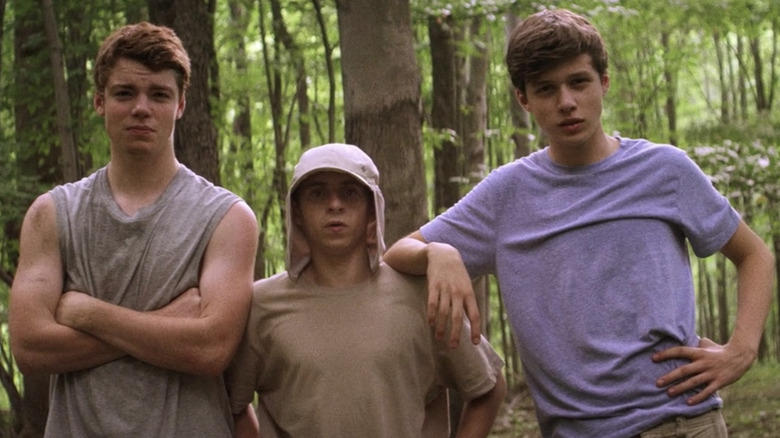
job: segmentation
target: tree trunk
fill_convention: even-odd
[[[276,205],[278,205],[280,218],[285,218],[285,199],[288,189],[288,180],[286,171],[287,139],[283,132],[284,121],[283,108],[282,72],[276,66],[282,65],[281,46],[280,37],[274,33],[280,30],[278,24],[273,23],[274,38],[271,47],[265,42],[267,33],[262,2],[258,3],[260,31],[263,50],[263,58],[266,82],[273,125],[273,135],[275,155],[275,162],[272,180],[272,185]],[[274,203],[274,199],[270,196],[266,203],[261,217],[266,220]],[[283,235],[287,233],[285,221],[281,220]]]
[[[172,28],[180,38],[191,59],[192,66],[191,83],[187,93],[187,106],[183,116],[177,123],[175,134],[175,149],[177,157],[180,161],[195,172],[216,184],[220,183],[216,128],[213,122],[211,100],[215,98],[217,82],[213,32],[213,4],[205,0],[148,0],[150,21]]]
[[[336,96],[336,77],[333,60],[333,56],[334,46],[330,43],[324,16],[323,14],[320,0],[312,0],[315,10],[317,20],[322,41],[324,53],[324,60],[328,77],[328,107],[327,111],[328,123],[328,128],[327,137],[329,142],[334,142],[336,131],[336,104],[335,100]]]
[[[730,123],[730,108],[729,89],[725,67],[725,58],[723,53],[723,49],[721,41],[720,31],[716,30],[713,34],[713,44],[716,56],[720,95],[720,122],[724,124]]]
[[[44,18],[44,25],[49,47],[51,69],[54,87],[57,128],[61,149],[61,165],[65,182],[72,182],[82,177],[78,167],[77,150],[70,111],[71,105],[65,76],[62,47],[52,0],[42,0],[42,11]]]
[[[0,0],[0,53],[5,53],[3,50],[4,32],[5,28],[4,27],[5,21],[4,23],[5,12],[6,0]],[[2,83],[2,63],[0,63],[0,83]]]
[[[514,158],[519,158],[530,154],[531,150],[531,124],[528,114],[516,99],[516,90],[510,81],[508,81],[508,90],[510,105],[510,114],[514,131],[511,136],[511,138],[515,146],[514,153]],[[506,16],[505,36],[508,38],[512,30],[519,22],[520,18],[510,12]]]
[[[780,231],[774,230],[772,234],[772,241],[775,260],[775,270],[776,278],[780,279]],[[778,322],[775,328],[776,331],[775,336],[775,346],[776,360],[780,361],[780,307],[777,307],[776,321]],[[776,284],[775,289],[776,298],[780,303],[780,284]]]
[[[482,27],[483,23],[481,16],[471,18],[470,28],[468,38],[472,46],[467,61],[468,80],[464,87],[465,91],[462,119],[462,132],[468,180],[471,186],[475,185],[481,181],[486,174],[485,155],[485,134],[487,127],[487,79],[489,64],[487,36]]]
[[[427,220],[426,191],[422,151],[420,101],[420,76],[415,55],[409,0],[391,0],[380,2],[368,0],[339,0],[337,4],[342,60],[342,75],[344,94],[344,109],[346,125],[346,141],[362,148],[374,159],[382,175],[381,184],[386,201],[387,220],[385,238],[388,244],[416,229]]]
[[[459,187],[462,174],[457,145],[458,138],[463,138],[457,134],[457,116],[458,98],[456,78],[456,52],[453,28],[454,22],[451,15],[428,16],[428,29],[432,70],[432,94],[431,127],[437,135],[434,151],[434,213],[438,214],[454,204],[460,198]]]
[[[721,255],[717,255],[716,257],[718,281],[717,282],[718,308],[718,337],[716,342],[723,344],[726,343],[729,337],[729,317],[728,292],[727,281],[728,277],[727,272],[727,266],[725,257]]]
[[[673,69],[673,63],[665,58],[663,68],[664,81],[666,86],[665,93],[665,110],[667,118],[667,124],[669,132],[669,143],[673,145],[677,145],[677,123],[676,100],[676,74]],[[669,40],[670,36],[668,30],[661,33],[661,40],[665,53],[670,53],[670,44]]]
[[[753,59],[754,72],[753,79],[755,86],[756,109],[759,114],[760,115],[769,113],[769,109],[763,71],[764,66],[763,63],[760,42],[762,38],[756,37],[749,38],[749,46]]]

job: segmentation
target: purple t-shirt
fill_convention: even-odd
[[[554,164],[544,149],[497,169],[453,207],[420,229],[426,241],[448,242],[459,250],[471,275],[496,274],[517,342],[543,435],[561,437],[621,437],[634,435],[676,415],[695,416],[723,404],[717,395],[696,406],[686,406],[690,393],[671,398],[654,384],[656,379],[682,364],[677,360],[654,364],[651,354],[675,345],[696,346],[699,338],[695,330],[695,299],[686,238],[697,256],[709,256],[721,248],[735,232],[740,216],[714,188],[705,174],[679,149],[642,140],[620,139],[620,149],[605,160],[591,165],[571,168]]]

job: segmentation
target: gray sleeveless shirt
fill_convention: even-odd
[[[57,221],[64,274],[64,290],[82,291],[107,302],[140,311],[154,310],[165,305],[182,292],[197,285],[201,260],[213,232],[230,207],[240,199],[229,191],[215,186],[182,165],[174,178],[159,199],[130,216],[124,213],[112,197],[105,167],[78,182],[59,186],[50,191],[56,205]],[[160,368],[130,357],[125,357],[94,368],[52,376],[50,408],[45,437],[232,437],[232,418],[222,377],[195,376]]]

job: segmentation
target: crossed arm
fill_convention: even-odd
[[[157,366],[191,374],[218,375],[225,369],[242,334],[249,308],[257,237],[256,218],[244,202],[233,205],[214,232],[205,253],[201,270],[199,288],[187,290],[167,306],[154,312],[139,312],[101,301],[84,293],[72,291],[62,294],[63,276],[54,203],[50,195],[44,194],[35,201],[26,215],[22,229],[19,265],[11,292],[9,322],[12,350],[21,371],[30,374],[54,374],[90,368],[127,355]]]

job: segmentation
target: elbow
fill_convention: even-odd
[[[46,362],[32,352],[18,345],[14,342],[11,342],[11,348],[13,359],[17,368],[23,375],[27,376],[51,374],[51,371],[46,366]]]
[[[200,349],[195,353],[190,362],[192,365],[189,371],[193,374],[215,377],[222,375],[232,361],[233,355],[235,348],[228,347],[224,345],[216,345],[211,348]]]

